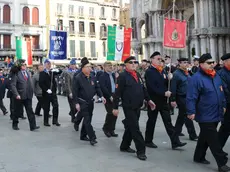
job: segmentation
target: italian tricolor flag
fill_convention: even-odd
[[[22,59],[26,60],[26,62],[28,66],[32,66],[32,48],[31,41],[29,40],[27,40],[23,37],[16,37],[16,59]]]
[[[107,60],[112,61],[123,61],[130,56],[130,49],[131,35],[132,29],[130,28],[126,28],[118,26],[108,26],[108,30],[107,47]]]

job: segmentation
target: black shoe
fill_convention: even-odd
[[[185,146],[187,143],[186,143],[178,142],[180,143],[172,144],[172,149],[176,149],[176,148]]]
[[[42,114],[34,114],[37,116],[42,116]]]
[[[36,130],[40,128],[40,126],[36,126],[36,127],[30,129],[30,131],[32,131]]]
[[[180,133],[179,136],[186,136],[182,133]]]
[[[51,125],[48,123],[44,123],[44,126],[50,127]]]
[[[137,158],[144,161],[148,158],[147,157],[145,154],[140,154],[136,156],[138,157]]]
[[[226,172],[230,171],[230,167],[229,167],[226,165],[223,166],[218,168],[219,172]]]
[[[209,161],[205,159],[204,160],[198,161],[194,160],[194,162],[207,165],[210,164],[210,161]]]
[[[24,117],[18,117],[21,118],[23,120],[27,119],[27,118],[23,116]]]
[[[13,130],[20,130],[18,126],[12,126]]]
[[[62,125],[61,124],[57,122],[51,124],[55,125],[58,126],[58,127]]]
[[[136,151],[130,148],[130,147],[126,149],[124,149],[120,148],[120,151],[123,152],[132,153],[136,153]]]
[[[118,137],[118,133],[117,135],[113,130],[112,132],[110,132],[111,137]]]
[[[74,127],[75,131],[79,131],[79,125],[75,123],[74,122]]]
[[[111,133],[107,131],[104,130],[104,133],[108,138],[111,137]]]
[[[189,136],[189,139],[192,141],[197,141],[198,140],[198,136]]]
[[[158,148],[158,146],[152,142],[150,143],[145,143],[145,146],[151,148]]]
[[[90,140],[90,144],[93,146],[98,143],[96,140]]]
[[[90,141],[88,137],[84,137],[80,138],[80,140],[85,141]]]
[[[4,115],[8,114],[8,111],[7,111],[2,114]]]

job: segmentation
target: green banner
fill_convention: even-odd
[[[115,50],[116,34],[116,26],[112,27],[114,26],[108,26],[108,30],[107,45],[107,60],[109,61],[113,61],[115,57]]]
[[[23,38],[21,37],[16,37],[16,59],[22,59],[22,52],[23,48],[22,50],[23,42]]]

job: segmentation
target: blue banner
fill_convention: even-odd
[[[62,60],[67,58],[67,32],[63,31],[56,31],[50,30],[50,43],[49,58],[55,60]]]

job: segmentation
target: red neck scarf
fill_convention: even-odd
[[[153,64],[151,65],[159,71],[159,73],[162,73],[163,69],[163,67],[161,66],[155,65]]]
[[[138,81],[138,77],[136,71],[132,70],[130,70],[126,69],[126,70],[130,75],[131,73],[132,78],[133,76],[137,83]]]
[[[224,67],[229,71],[230,71],[230,65],[226,65],[225,63]]]
[[[214,70],[209,70],[201,68],[207,75],[212,77],[213,79],[215,77],[216,73],[217,72],[213,69]]]
[[[187,69],[180,68],[185,74],[187,77],[189,74],[189,73]]]

